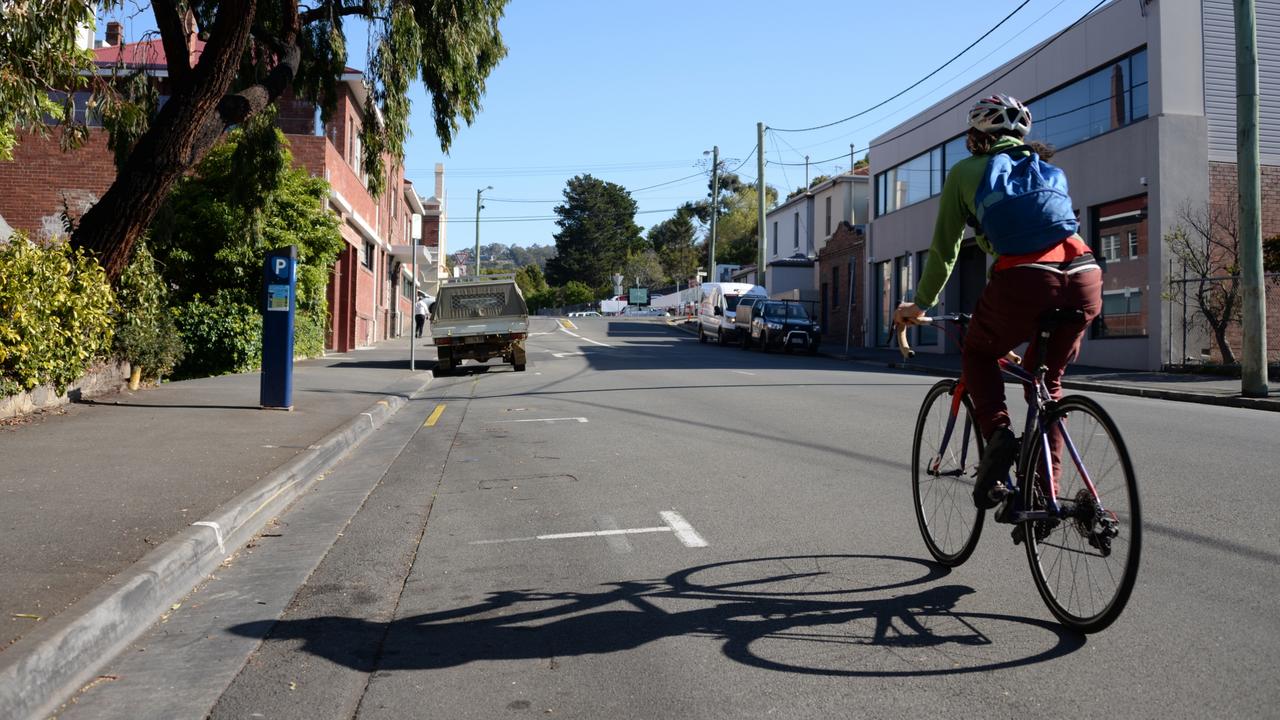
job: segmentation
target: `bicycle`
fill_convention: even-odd
[[[994,521],[1014,525],[1013,544],[1023,543],[1038,592],[1059,623],[1086,634],[1105,629],[1121,614],[1134,588],[1141,550],[1141,510],[1136,478],[1127,448],[1113,420],[1095,400],[1075,394],[1053,401],[1045,383],[1045,346],[1054,329],[1065,321],[1083,318],[1079,310],[1054,310],[1040,318],[1035,373],[1022,368],[1022,359],[1012,352],[998,361],[1004,375],[1021,383],[1026,391],[1028,411],[1011,480],[1007,475],[997,486],[1004,496]],[[927,392],[916,422],[912,452],[913,495],[918,523],[928,550],[938,563],[956,568],[970,557],[980,537],[986,511],[975,507],[971,495],[984,442],[972,416],[973,408],[962,377],[938,382]],[[958,326],[957,341],[963,345],[963,329],[973,317],[967,313],[918,318],[921,324],[941,322]],[[898,328],[898,343],[905,360],[915,355],[907,342],[905,326]],[[965,409],[956,448],[957,423],[961,408]],[[1083,448],[1073,440],[1069,428],[1083,443]],[[1064,462],[1064,448],[1071,463]]]

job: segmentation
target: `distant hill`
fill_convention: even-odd
[[[481,246],[481,253],[482,265],[488,265],[498,267],[510,267],[515,269],[536,263],[544,271],[547,260],[556,256],[556,249],[554,245],[509,246],[501,243],[492,243]],[[455,263],[464,262],[459,256],[464,254],[465,262],[469,263],[472,251],[468,249],[453,254]]]

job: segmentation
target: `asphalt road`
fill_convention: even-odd
[[[1057,626],[1034,589],[1021,547],[1012,546],[1005,526],[990,525],[969,563],[949,572],[929,563],[913,516],[907,464],[915,412],[933,377],[879,371],[829,359],[720,348],[652,320],[577,319],[573,330],[538,317],[524,374],[499,366],[438,379],[366,445],[127,652],[64,712],[64,717],[471,718],[526,717],[596,718],[1053,717],[1275,717],[1280,701],[1280,530],[1274,448],[1280,424],[1266,412],[1099,395],[1126,435],[1142,483],[1147,535],[1137,587],[1124,615],[1108,631],[1085,638]]]

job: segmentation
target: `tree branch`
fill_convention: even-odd
[[[191,76],[190,53],[186,29],[176,3],[171,0],[153,0],[152,7],[161,38],[171,82],[177,87],[185,86]]]
[[[334,9],[322,6],[306,10],[299,14],[301,24],[306,24],[323,19],[328,19],[333,17],[360,16],[371,18],[373,14],[371,4],[366,2],[358,6],[344,6]]]

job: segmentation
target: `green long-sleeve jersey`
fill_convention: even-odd
[[[951,274],[959,252],[967,219],[975,215],[974,198],[980,181],[986,169],[990,155],[977,155],[960,160],[948,173],[942,189],[932,242],[921,277],[915,292],[915,304],[924,310],[936,304],[937,297]],[[1021,145],[1024,141],[1011,137],[1002,137],[990,149],[994,153]],[[998,257],[998,254],[984,236],[978,235],[976,239],[978,246],[987,254]]]

